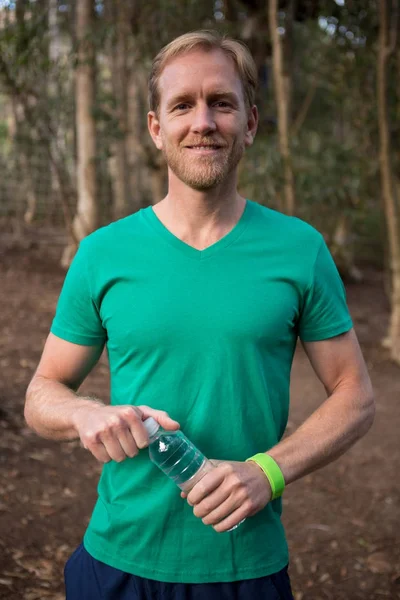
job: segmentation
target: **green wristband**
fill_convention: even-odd
[[[285,481],[281,469],[275,461],[270,455],[263,453],[259,453],[245,460],[255,462],[262,470],[266,476],[270,484],[272,493],[272,500],[274,500],[282,495],[285,487]]]

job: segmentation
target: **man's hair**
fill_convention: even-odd
[[[240,41],[230,38],[215,31],[204,30],[200,30],[181,35],[162,48],[153,61],[148,83],[149,101],[149,106],[151,111],[158,112],[160,101],[159,80],[163,70],[169,60],[198,48],[208,51],[219,49],[232,58],[238,73],[241,80],[245,102],[248,109],[254,105],[257,82],[257,69],[254,61],[247,46]]]

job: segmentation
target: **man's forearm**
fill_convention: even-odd
[[[340,456],[368,431],[372,424],[375,412],[373,396],[371,388],[360,391],[360,388],[337,389],[294,433],[266,452],[276,460],[282,471],[286,485],[319,468],[328,464]]]
[[[39,435],[46,438],[56,440],[69,440],[77,438],[78,434],[74,424],[74,416],[81,408],[92,407],[96,405],[105,406],[101,402],[95,399],[82,397],[78,396],[75,392],[62,383],[40,376],[35,376],[27,390],[25,409],[24,413],[27,424]]]

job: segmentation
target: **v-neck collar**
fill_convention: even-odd
[[[163,237],[165,241],[190,258],[197,260],[203,260],[212,256],[235,241],[241,234],[247,225],[249,218],[249,206],[250,202],[247,200],[242,214],[235,226],[229,232],[216,242],[202,250],[197,249],[183,241],[171,232],[160,220],[151,206],[142,210],[143,214],[148,222],[156,232]]]

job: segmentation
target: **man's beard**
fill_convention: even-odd
[[[180,180],[192,188],[201,191],[210,189],[223,182],[236,167],[244,154],[244,143],[236,140],[230,149],[225,147],[221,148],[213,155],[208,156],[206,155],[202,156],[196,155],[193,151],[193,156],[190,155],[191,150],[183,147],[176,148],[172,146],[164,139],[163,142],[163,153],[169,167]],[[216,142],[212,140],[203,140],[200,142],[196,142],[197,145],[202,143],[211,144]]]

